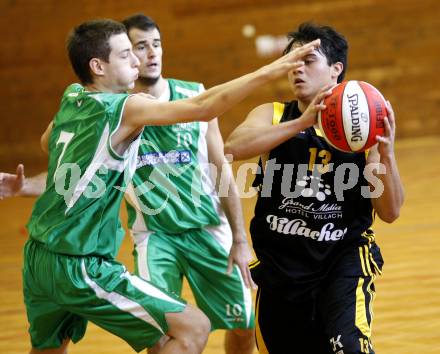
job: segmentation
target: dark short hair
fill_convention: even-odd
[[[331,27],[316,25],[309,22],[305,22],[300,25],[297,31],[289,32],[287,36],[289,41],[287,46],[284,51],[284,53],[288,53],[292,48],[294,44],[305,44],[319,38],[321,40],[321,44],[319,50],[327,59],[328,64],[331,65],[337,62],[341,62],[343,65],[343,69],[337,80],[338,84],[343,81],[347,67],[348,43],[344,36]]]
[[[157,29],[160,34],[160,30],[159,27],[155,21],[152,18],[141,13],[140,13],[133,15],[123,20],[122,22],[126,28],[127,32],[129,32],[131,28],[136,28],[144,31],[148,31],[153,29]]]
[[[111,50],[109,40],[111,36],[127,32],[123,24],[109,19],[103,19],[101,20],[94,20],[85,22],[74,28],[69,35],[67,41],[67,48],[70,61],[74,71],[83,84],[89,84],[93,83],[93,78],[90,69],[89,63],[91,59],[98,58],[108,62]]]

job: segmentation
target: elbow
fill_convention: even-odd
[[[387,223],[392,223],[399,218],[400,214],[401,207],[403,206],[404,200],[404,196],[403,191],[399,195],[399,196],[394,199],[394,201],[383,204],[373,204],[375,210],[377,214],[381,220]]]
[[[398,201],[394,207],[389,209],[386,213],[386,217],[383,220],[388,223],[391,223],[398,219],[400,215],[400,211],[404,201],[404,196],[403,192],[402,192],[400,200]]]
[[[396,209],[393,210],[393,209],[388,210],[385,212],[378,213],[378,215],[382,221],[383,221],[390,224],[392,223],[399,218],[400,214],[400,208],[396,208]]]
[[[227,155],[234,155],[234,150],[232,144],[228,141],[226,141],[224,145],[224,154]]]
[[[40,146],[43,152],[47,154],[48,154],[48,142],[46,138],[46,134],[42,134],[44,135],[40,138]]]
[[[225,156],[229,155],[231,158],[227,160],[231,161],[236,161],[243,160],[244,158],[240,152],[235,146],[235,144],[231,143],[229,140],[225,142],[224,149],[224,154]]]

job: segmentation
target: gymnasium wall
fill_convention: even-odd
[[[440,134],[440,89],[438,85],[440,55],[440,3],[436,0],[288,0],[208,0],[131,1],[95,0],[56,1],[52,0],[0,0],[0,29],[3,36],[0,42],[0,95],[1,99],[0,170],[12,169],[18,161],[24,162],[32,172],[45,167],[46,158],[39,149],[39,137],[56,112],[63,89],[75,79],[68,62],[64,46],[67,33],[73,26],[88,19],[109,17],[117,20],[139,11],[154,17],[161,27],[164,50],[164,76],[204,82],[207,87],[233,78],[267,63],[271,58],[257,58],[254,39],[242,36],[242,25],[251,24],[256,27],[256,35],[281,35],[307,20],[334,26],[348,38],[350,47],[348,78],[368,81],[378,87],[393,104],[397,115],[397,136],[401,138]],[[269,101],[290,99],[287,80],[283,79],[264,87],[221,118],[221,128],[225,138],[254,106]]]

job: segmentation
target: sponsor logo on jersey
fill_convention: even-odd
[[[137,156],[137,168],[140,168],[144,166],[153,166],[161,164],[186,164],[191,163],[192,158],[191,157],[191,150],[173,150],[175,151],[163,152],[150,152]]]
[[[294,198],[287,197],[282,200],[281,204],[278,208],[279,210],[283,210],[287,213],[292,214],[297,214],[308,218],[312,218],[316,220],[337,219],[342,219],[343,215],[342,212],[342,208],[339,204],[335,203],[331,203],[317,204],[315,202],[311,202],[307,204],[303,204]]]
[[[307,222],[301,219],[294,219],[292,220],[285,217],[279,217],[275,215],[267,215],[266,220],[271,230],[284,235],[296,235],[306,237],[320,242],[327,241],[341,241],[347,232],[348,228],[340,229],[336,229],[334,224],[330,222],[325,224],[320,230],[313,230],[307,226]]]
[[[190,131],[194,130],[198,127],[198,123],[196,122],[188,122],[184,123],[179,123],[172,125],[172,130],[175,131]]]

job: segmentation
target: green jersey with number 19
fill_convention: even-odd
[[[28,226],[30,238],[44,244],[51,252],[73,255],[92,255],[115,258],[124,234],[119,218],[119,208],[126,186],[135,170],[137,150],[139,145],[139,138],[132,142],[122,157],[112,149],[110,141],[112,134],[119,128],[125,103],[129,95],[123,94],[88,92],[80,84],[72,84],[66,90],[62,98],[60,109],[54,118],[52,130],[49,140],[49,165],[45,191],[35,203]]]
[[[214,186],[208,161],[206,134],[208,127],[208,122],[192,122],[165,126],[154,126],[144,130],[138,154],[137,169],[131,184],[127,190],[128,225],[131,230],[137,232],[157,231],[176,234],[191,229],[215,226],[227,221],[221,208]],[[202,84],[172,79],[168,79],[168,90],[158,99],[164,101],[172,101],[195,96],[205,90]]]

